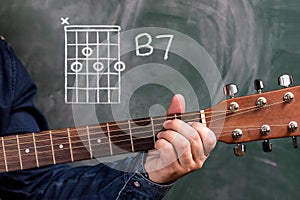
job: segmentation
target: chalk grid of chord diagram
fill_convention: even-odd
[[[120,81],[121,77],[121,72],[125,69],[125,65],[120,59],[120,26],[108,25],[96,25],[92,26],[84,25],[80,26],[72,25],[64,26],[65,32],[65,103],[92,104],[109,104],[120,103],[121,89]]]

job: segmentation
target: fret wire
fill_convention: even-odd
[[[134,140],[138,141],[142,139],[150,138],[153,136],[148,136],[146,137],[134,138]],[[114,141],[117,143],[124,142],[124,141],[128,141],[128,139],[123,139],[125,140]],[[15,157],[16,159],[17,156],[13,156],[9,158],[14,158]],[[103,145],[108,143],[101,143],[103,144],[99,144],[99,145]],[[255,130],[258,130],[256,127]],[[44,151],[47,152],[51,152],[49,151]],[[128,142],[127,145],[129,146]],[[12,152],[14,151],[9,151]],[[227,133],[226,135],[228,135]],[[74,149],[76,149],[75,147]]]
[[[201,123],[205,126],[207,126],[205,114],[205,111],[203,110],[200,111],[200,115]]]
[[[245,126],[241,128],[247,128],[250,130],[258,130],[261,128],[259,127],[251,127]],[[287,126],[283,124],[281,125],[269,125],[272,126]],[[87,140],[81,140],[77,142],[83,142],[81,141],[85,142]],[[48,145],[44,145],[46,146],[41,146],[41,148],[44,147],[50,146]],[[162,129],[155,129],[155,131],[159,131]],[[224,127],[227,128],[236,128],[232,126],[233,127]],[[145,133],[145,131],[141,132],[138,133]],[[13,152],[11,151],[6,151],[9,152]],[[151,131],[146,131],[149,132]],[[8,146],[10,145],[5,145]],[[217,126],[216,128],[218,128]],[[249,129],[250,127],[251,129]],[[95,138],[94,140],[96,140]],[[123,139],[122,141],[124,141]],[[63,144],[65,144],[64,142]]]
[[[185,116],[190,116],[196,114],[194,113],[189,113],[186,115],[182,115]],[[268,105],[270,106],[275,105],[279,103],[283,103],[281,102],[283,101],[275,103],[273,104]],[[214,120],[215,121],[223,119],[222,118]],[[99,124],[97,127],[103,127],[101,125],[99,126]],[[47,133],[44,133],[40,135],[44,135]],[[143,120],[141,121],[145,121],[147,120]],[[148,126],[144,126],[142,127],[146,127]],[[56,132],[58,131],[54,131],[52,132]],[[237,115],[240,113],[235,114]],[[255,109],[257,109],[256,106]],[[106,126],[109,127],[109,125]],[[249,112],[252,110],[248,111]],[[158,119],[160,118],[155,118]],[[214,116],[213,114],[212,116]],[[229,115],[228,117],[230,117]],[[226,116],[225,118],[227,118]],[[137,128],[139,128],[138,126]],[[79,129],[78,127],[77,129]],[[63,130],[62,132],[64,132]]]
[[[131,145],[132,152],[136,152],[134,150],[134,146],[132,137],[131,126],[129,119],[128,121],[128,125],[130,137]]]
[[[22,161],[20,148],[19,139],[18,135],[16,135],[16,138],[18,150],[19,159],[20,165],[20,169],[23,170],[23,166]]]
[[[1,137],[2,143],[3,152],[5,165],[6,171],[7,173],[8,171],[8,167],[6,155],[5,148],[4,139],[5,138]]]
[[[250,131],[251,130],[258,130],[261,128],[259,127],[252,127],[244,126],[240,128],[248,128]],[[287,126],[284,124],[280,125],[269,125],[272,126]],[[235,128],[235,126],[230,126],[232,127],[222,127],[225,128]],[[41,146],[40,148],[50,146],[48,145],[43,145],[45,146]],[[145,131],[141,132],[137,132],[136,134],[143,133],[145,133]],[[87,140],[81,140],[77,142],[83,142],[81,141],[85,142]],[[156,131],[160,131],[162,129],[155,129]],[[46,140],[41,140],[40,142],[44,141],[48,141]],[[13,150],[9,151],[6,152],[13,152]],[[8,146],[14,146],[12,145],[5,145]],[[249,129],[249,128],[253,128],[251,129]],[[219,127],[214,127],[217,128]],[[96,140],[95,138],[94,140]],[[63,144],[65,144],[64,142]]]
[[[49,131],[51,144],[52,154],[53,160],[53,164],[56,164],[55,156],[54,152],[54,148],[52,135],[52,131]]]
[[[256,107],[255,109],[250,110],[246,111],[249,112],[257,109]],[[211,115],[212,116],[214,117],[217,116],[219,115],[214,115],[210,113]],[[239,113],[235,114],[238,115],[243,114],[243,113]],[[7,163],[6,164],[6,168],[8,172],[8,170]],[[3,138],[2,139],[2,143],[4,143]],[[3,145],[4,151],[5,154],[5,149]],[[153,120],[151,123],[153,124]],[[281,126],[283,125],[279,125],[277,126]],[[107,126],[108,128],[109,130],[109,126]],[[148,126],[144,126],[142,127],[146,127]],[[242,109],[245,110],[247,109]],[[222,119],[217,119],[220,120]],[[61,131],[64,132],[66,131]],[[10,146],[12,145],[7,145]],[[206,111],[205,113],[207,113]],[[243,112],[245,113],[247,112]],[[226,116],[225,118],[227,118]],[[144,121],[146,121],[145,119]],[[97,127],[99,127],[98,125]],[[139,128],[138,126],[137,128]],[[221,136],[223,136],[222,134]],[[117,137],[119,137],[118,135]],[[101,125],[100,126],[101,128]],[[5,159],[6,161],[6,158]]]
[[[37,167],[39,167],[39,163],[38,158],[37,150],[35,137],[35,133],[32,133],[34,148],[35,153],[36,163]]]
[[[151,117],[150,116],[152,130],[153,140],[155,144],[156,140],[155,137],[156,139],[155,132],[153,122],[153,118]]]
[[[142,126],[134,128],[130,128],[133,130],[134,129],[147,128],[151,126],[152,125],[148,125],[146,126]],[[111,136],[111,138],[123,136],[127,135],[125,134],[120,134],[122,135]],[[64,132],[59,132],[51,130],[51,134],[59,133],[63,133]],[[42,140],[39,142],[45,142],[51,140],[51,138],[49,139]],[[23,143],[19,143],[22,144],[30,144],[30,142],[25,142]],[[20,138],[26,138],[27,136],[26,134],[26,137],[21,137],[22,136],[24,135],[20,135],[19,134]],[[156,124],[153,126],[161,126],[161,124]],[[139,134],[144,132],[136,132],[136,134]],[[46,134],[38,134],[39,136],[44,135]],[[110,131],[110,133],[114,133],[114,131]],[[15,146],[13,145],[5,145],[8,146]],[[92,134],[95,135],[100,133],[94,133],[96,134]],[[68,138],[66,137],[60,137],[63,138]],[[83,130],[85,129],[81,129],[79,130]],[[49,135],[49,130],[48,133]]]
[[[70,151],[71,161],[74,162],[73,152],[72,148],[72,144],[71,141],[69,127],[67,130],[68,134],[68,138]]]
[[[63,133],[67,131],[63,131],[51,130],[52,134],[59,133]],[[151,125],[146,125],[148,126],[143,126],[132,128],[133,129],[146,128],[150,126]],[[43,132],[39,133],[39,136],[45,135],[48,133],[44,133]],[[73,130],[85,130],[81,128],[80,128],[76,128]],[[28,135],[24,134],[23,136],[22,134],[22,138],[28,137]],[[101,126],[96,126],[98,127],[94,127],[96,128],[103,127]],[[29,142],[24,142],[26,143],[22,143],[22,144],[31,143]],[[162,124],[156,124],[160,126]],[[113,131],[110,131],[110,133],[113,133]],[[118,135],[114,137],[119,137],[119,135]],[[112,138],[115,136],[110,137]],[[45,141],[47,140],[42,140]],[[132,123],[131,121],[130,123]],[[70,128],[69,130],[71,130]],[[21,137],[21,135],[19,136]],[[109,125],[108,126],[109,128]]]
[[[143,140],[140,139],[144,139],[151,138],[151,136],[149,137],[142,137],[135,140],[139,141],[137,143],[138,145],[145,144],[149,144]],[[132,144],[127,143],[127,144],[122,147],[126,147]],[[19,156],[12,156],[9,158],[16,158]],[[46,151],[43,153],[47,153],[52,151],[50,150]],[[10,164],[14,164],[18,162],[13,162]],[[100,144],[98,145],[104,145],[104,143]],[[43,161],[43,158],[40,160]],[[128,153],[130,153],[129,151]]]
[[[92,160],[93,156],[91,144],[90,134],[89,130],[89,126],[86,126],[87,132],[88,141],[89,147],[90,157]]]
[[[191,112],[193,113],[186,113],[182,114],[183,118],[185,116],[190,116],[195,114],[195,112]],[[272,104],[267,105],[265,105],[269,107],[280,103],[282,103],[285,101],[278,101],[280,102],[276,102]],[[243,109],[241,110],[252,109],[254,108],[254,110],[258,108],[254,106],[252,107],[251,107]],[[163,119],[166,117],[158,117],[153,120],[156,120]],[[99,128],[100,126],[100,128],[104,127],[104,124],[103,124],[99,126],[98,124],[95,128]],[[48,133],[45,133],[41,132],[40,135],[45,135]],[[213,116],[214,117],[219,115],[208,115],[209,117]],[[146,122],[148,119],[144,120],[139,121],[141,122]],[[208,114],[206,113],[211,114],[211,112],[206,112],[206,111],[203,113]],[[53,133],[57,132],[57,130],[53,130],[52,129]],[[225,111],[221,111],[223,112],[222,114],[227,112],[227,110]],[[75,129],[80,130],[79,128],[75,128]],[[119,123],[119,125],[122,125],[122,123]],[[108,124],[110,123],[106,123],[106,127],[107,125]],[[93,126],[89,126],[92,128],[93,128]],[[64,131],[59,131],[62,132],[66,132]],[[220,120],[222,119],[217,119]]]
[[[142,139],[151,138],[153,137],[151,136],[143,136],[145,137],[133,138],[134,141]],[[129,141],[129,139],[124,139],[122,140],[114,141],[114,143],[118,143],[125,142]],[[106,143],[96,144],[99,145],[109,144],[111,142],[104,142]],[[50,145],[44,145],[46,146],[41,146],[38,148],[42,148],[48,146]],[[52,150],[47,150],[49,151],[42,151],[45,152],[52,152]],[[78,149],[82,147],[76,147],[72,149]],[[14,150],[12,150],[8,152],[10,152],[11,153],[16,151]],[[61,143],[64,144],[66,143]],[[131,145],[130,143],[129,145]]]
[[[112,146],[111,137],[110,132],[109,125],[110,124],[106,123],[108,136],[109,142],[110,151],[111,157],[113,155]]]
[[[258,130],[261,128],[257,127],[251,127],[249,126],[247,130]],[[151,136],[144,136],[146,137],[133,138],[133,140],[136,140],[148,138],[153,137]],[[129,139],[122,139],[124,140],[115,141],[115,143],[126,142],[124,141],[129,141]],[[50,145],[44,145],[46,146],[42,146],[39,148],[45,147]],[[9,151],[6,152],[16,152],[13,150]],[[106,144],[110,143],[108,142],[109,143],[104,143],[98,145]],[[73,148],[73,149],[77,149],[82,147],[75,148],[77,147]],[[161,130],[159,129],[155,130],[157,131]],[[229,131],[223,131],[226,132],[231,132]],[[277,126],[275,125],[270,125],[273,126]],[[284,125],[279,125],[282,126],[286,126]],[[152,131],[148,131],[146,132],[150,132]],[[222,134],[221,136],[223,136]],[[63,144],[65,144],[64,142]]]

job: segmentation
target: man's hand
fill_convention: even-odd
[[[145,168],[148,173],[150,180],[151,180],[157,183],[169,183],[174,181],[188,173],[201,168],[208,156],[208,155],[215,146],[216,142],[216,137],[212,131],[200,123],[196,122],[186,123],[178,119],[165,121],[164,126],[166,130],[161,132],[157,135],[158,139],[155,144],[155,150],[150,151],[146,157]],[[172,100],[168,110],[168,114],[183,113],[185,109],[185,103],[184,98],[180,95],[175,95]]]

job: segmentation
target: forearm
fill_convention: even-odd
[[[85,166],[72,168],[71,166],[62,165],[32,170],[26,170],[12,173],[2,174],[0,176],[1,182],[8,182],[5,188],[3,183],[0,191],[3,200],[8,199],[79,199],[153,199],[162,199],[166,192],[170,189],[172,185],[162,185],[154,183],[147,178],[143,168],[143,154],[139,154],[134,157],[129,157],[123,160],[107,164],[100,164],[93,166]]]

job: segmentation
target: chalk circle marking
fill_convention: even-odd
[[[86,47],[82,49],[82,54],[87,57],[91,56],[93,52],[93,51],[90,47]]]
[[[104,68],[104,67],[103,63],[98,61],[99,62],[95,62],[93,65],[94,70],[98,72],[103,70]]]
[[[76,61],[72,63],[71,66],[70,65],[72,71],[76,72],[80,72],[81,71],[83,67],[82,63],[81,63],[77,61]]]
[[[125,70],[125,63],[121,61],[119,61],[114,64],[114,68],[116,71],[121,72]]]

